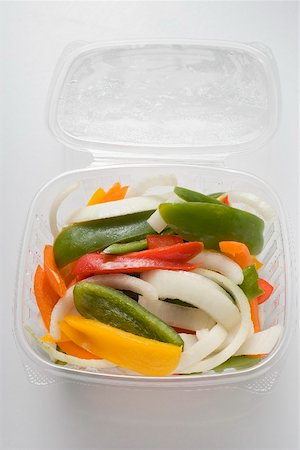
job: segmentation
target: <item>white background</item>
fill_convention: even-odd
[[[85,387],[81,385],[56,384],[45,387],[34,386],[28,382],[16,349],[12,333],[12,311],[19,252],[27,212],[33,197],[41,185],[67,168],[63,150],[47,130],[45,118],[45,100],[52,71],[64,46],[73,40],[110,40],[128,38],[164,37],[237,40],[247,42],[260,41],[270,46],[278,63],[282,88],[282,116],[279,130],[269,146],[259,153],[231,158],[229,165],[261,176],[278,192],[287,209],[292,233],[297,236],[298,154],[298,50],[297,46],[298,20],[297,2],[281,1],[237,2],[29,2],[1,2],[1,62],[2,158],[2,171],[1,248],[3,281],[1,292],[1,401],[0,399],[2,449],[59,449],[118,448],[141,449],[145,448],[252,449],[266,448],[287,450],[299,448],[298,433],[299,408],[298,351],[297,338],[294,333],[283,371],[272,393],[258,395],[232,390],[190,393],[169,391],[148,392],[120,390],[107,387]]]

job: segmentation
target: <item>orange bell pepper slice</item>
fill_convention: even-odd
[[[65,353],[69,354],[68,355],[76,357],[82,359],[100,359],[100,358],[85,350],[71,341],[60,342],[59,345],[60,349]]]
[[[64,280],[56,264],[54,256],[53,247],[50,245],[45,245],[44,252],[44,268],[47,279],[53,289],[59,296],[59,297],[63,297],[66,292],[66,285]]]
[[[90,199],[87,204],[88,206],[92,205],[124,199],[128,189],[128,186],[123,186],[123,188],[119,182],[116,182],[106,193],[101,187],[97,189]]]
[[[241,268],[244,268],[252,264],[252,257],[247,246],[243,243],[234,241],[223,241],[219,242],[219,247],[222,253],[223,253],[230,258],[240,265]]]
[[[84,343],[85,336],[81,333],[69,325],[65,321],[58,323],[62,334],[68,337],[69,341],[67,345],[63,345],[59,344],[60,348],[69,355],[84,359],[102,359],[99,357],[86,350],[82,346],[83,341]]]
[[[259,307],[258,298],[255,298],[249,301],[250,306],[251,318],[251,319],[253,323],[254,331],[255,333],[261,331],[261,328],[259,314]]]
[[[128,188],[128,186],[121,187],[120,183],[115,183],[107,192],[103,198],[101,202],[101,203],[115,201],[124,199],[125,196]]]
[[[41,314],[42,318],[47,330],[49,330],[50,324],[51,314],[53,309],[60,297],[52,288],[46,276],[45,272],[39,264],[35,272],[34,283],[34,291],[36,299],[37,305]]]

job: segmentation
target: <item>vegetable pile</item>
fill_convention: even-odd
[[[272,218],[273,212],[269,205],[254,195],[240,192],[228,192],[207,195],[178,186],[175,175],[153,177],[131,187],[115,183],[107,192],[101,187],[92,195],[86,206],[72,212],[60,232],[57,223],[57,213],[62,201],[79,186],[74,185],[61,192],[54,201],[50,213],[50,225],[55,243],[45,245],[43,266],[37,266],[34,279],[34,292],[45,330],[41,338],[28,329],[40,347],[58,364],[68,364],[82,368],[102,369],[116,367],[147,376],[182,375],[251,367],[273,350],[282,332],[280,324],[263,330],[260,315],[260,306],[270,298],[274,288],[258,274],[263,265],[257,258],[264,246],[263,235],[265,222]],[[160,186],[167,186],[171,189],[168,193],[146,194],[151,187],[161,191]]]

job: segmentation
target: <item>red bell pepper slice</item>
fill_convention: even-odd
[[[147,238],[147,245],[148,249],[153,249],[163,247],[165,247],[184,242],[181,236],[175,235],[148,235]]]
[[[202,242],[187,242],[185,243],[180,243],[173,245],[152,249],[136,252],[128,253],[122,256],[127,259],[145,259],[143,258],[154,260],[180,261],[185,262],[191,259],[203,250],[204,246]]]
[[[183,328],[173,326],[172,328],[174,328],[177,333],[193,334],[194,336],[196,333],[196,332],[192,330],[190,330]]]
[[[219,201],[223,203],[228,206],[231,206],[229,201],[229,197],[227,193],[226,195],[225,195],[220,198],[219,197]]]
[[[192,264],[176,260],[171,261],[161,259],[132,257],[128,257],[128,255],[108,255],[96,253],[92,253],[83,256],[76,262],[73,269],[73,273],[77,275],[79,274],[89,276],[92,274],[126,273],[135,273],[158,269],[169,270],[179,270],[190,271],[200,266],[198,264]]]
[[[266,280],[259,278],[258,283],[259,287],[264,291],[264,293],[257,297],[257,300],[258,304],[261,304],[268,300],[272,293],[274,289],[272,285],[267,282]]]

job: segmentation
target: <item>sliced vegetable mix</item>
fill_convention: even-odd
[[[282,333],[281,325],[265,328],[260,314],[265,302],[272,298],[274,288],[259,272],[264,266],[257,258],[264,245],[263,237],[264,223],[274,217],[272,208],[254,195],[230,191],[207,195],[178,185],[175,175],[159,175],[129,186],[117,182],[109,187],[100,187],[90,195],[88,204],[70,213],[60,233],[57,223],[58,210],[63,200],[77,188],[79,184],[68,187],[54,199],[49,218],[55,243],[45,245],[43,263],[37,267],[34,279],[34,295],[45,329],[41,337],[26,326],[31,337],[57,365],[68,365],[110,373],[115,371],[152,376],[171,376],[201,374],[212,370],[220,373],[227,369],[242,370],[259,363],[276,345]],[[235,206],[245,204],[245,209]]]

